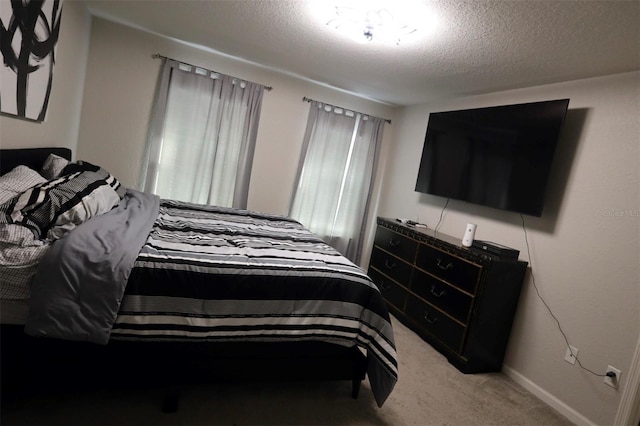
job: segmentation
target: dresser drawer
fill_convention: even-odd
[[[387,251],[391,252],[410,263],[413,263],[415,257],[415,253],[418,245],[417,241],[411,239],[405,236],[392,231],[386,228],[378,226],[375,237],[375,245]]]
[[[428,304],[414,297],[409,296],[407,300],[407,305],[405,311],[406,315],[423,330],[427,332],[453,350],[460,354],[464,336],[465,327],[456,322]]]
[[[376,269],[380,272],[408,287],[413,266],[375,247],[372,252],[370,266]]]
[[[382,295],[386,301],[401,311],[404,310],[405,302],[408,292],[401,286],[392,280],[386,277],[374,269],[369,269],[369,276],[378,287]]]
[[[420,245],[416,261],[416,265],[425,271],[429,272],[438,277],[439,277],[469,293],[475,294],[481,271],[481,267],[457,257],[427,245]]]
[[[437,307],[443,310],[456,319],[464,323],[468,323],[473,298],[467,294],[448,284],[430,275],[418,270],[416,270],[413,276],[411,286],[412,292],[418,295]]]

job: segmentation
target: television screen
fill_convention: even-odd
[[[558,138],[570,99],[557,100],[435,113],[430,113],[415,190],[420,192],[535,216],[541,216],[548,177]]]

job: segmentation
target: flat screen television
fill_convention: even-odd
[[[549,101],[430,113],[415,190],[420,192],[534,216],[542,215],[546,187],[557,142],[568,107],[569,98]]]

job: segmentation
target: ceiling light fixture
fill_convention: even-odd
[[[392,15],[387,9],[367,10],[363,10],[350,7],[344,7],[336,6],[335,10],[336,16],[327,22],[328,25],[344,33],[354,40],[364,43],[374,41],[380,41],[386,43],[392,43],[398,45],[404,37],[415,32],[416,29],[408,24],[401,22]]]

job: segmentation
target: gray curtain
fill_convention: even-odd
[[[164,198],[244,209],[247,205],[248,191],[264,87],[258,84],[239,80],[233,77],[185,64],[169,59],[164,59],[156,91],[139,185],[142,190],[156,194]]]
[[[288,213],[355,263],[359,262],[361,256],[366,220],[369,208],[373,180],[377,165],[385,119],[369,116],[318,102],[312,100],[309,114],[297,176],[295,189]]]

